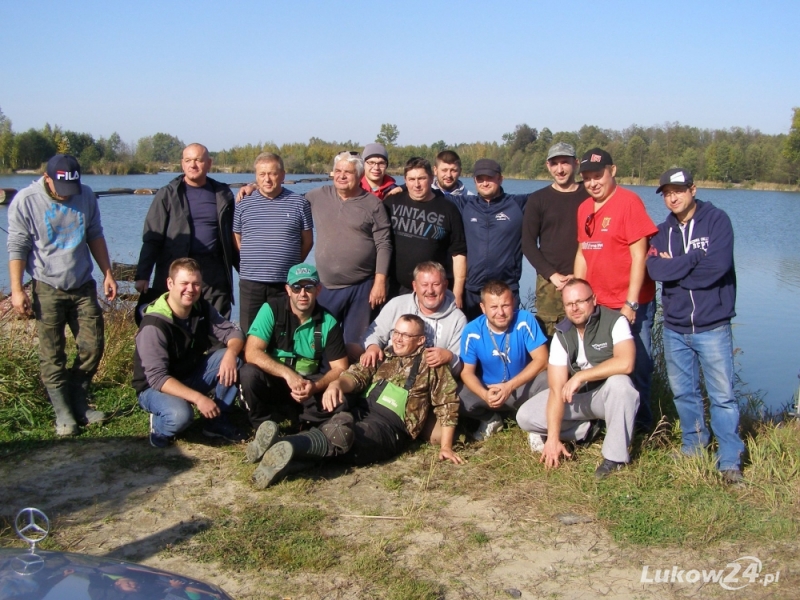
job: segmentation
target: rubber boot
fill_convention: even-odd
[[[104,412],[96,410],[90,408],[88,403],[89,387],[89,380],[84,378],[73,378],[70,383],[70,400],[73,413],[78,424],[85,425],[101,422],[105,420],[106,416]]]
[[[68,386],[63,386],[56,388],[48,388],[47,391],[50,401],[54,409],[56,420],[56,436],[73,436],[78,434],[78,426],[75,418],[72,412],[67,392]]]
[[[266,452],[275,442],[278,436],[278,425],[272,421],[266,421],[261,423],[256,432],[254,439],[248,445],[246,449],[246,461],[250,463],[255,463],[260,461]]]
[[[282,475],[286,475],[290,464],[293,459],[313,458],[325,458],[328,454],[328,440],[319,429],[313,428],[307,431],[285,437],[270,447],[261,460],[253,475],[254,487],[258,489],[265,489],[277,478]]]

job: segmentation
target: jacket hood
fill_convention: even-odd
[[[457,196],[466,196],[467,192],[465,188],[465,184],[458,178],[456,185],[452,190],[446,191],[441,188],[440,187],[436,178],[434,177],[432,188],[436,190],[439,190],[447,194]]]
[[[691,220],[695,220],[697,222],[703,221],[708,214],[714,207],[712,203],[696,199],[696,204],[697,206],[694,214]],[[674,213],[670,212],[666,217],[666,221],[670,227],[679,227],[680,223]]]
[[[452,314],[456,307],[454,294],[448,289],[445,294],[445,298],[442,304],[437,311],[431,314],[425,314],[421,311],[416,293],[411,293],[416,314],[428,319],[436,320],[444,318]]]
[[[174,321],[174,314],[167,300],[169,292],[166,292],[144,308],[143,315],[154,316],[161,318],[171,323]],[[199,304],[195,303],[193,306],[193,311],[199,309]]]

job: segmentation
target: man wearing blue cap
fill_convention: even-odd
[[[101,421],[106,417],[102,412],[90,409],[88,402],[89,384],[97,369],[104,351],[104,321],[97,299],[96,284],[92,276],[92,256],[103,274],[103,291],[109,301],[113,301],[117,294],[95,194],[90,188],[81,184],[81,170],[77,158],[59,153],[49,160],[44,176],[19,192],[8,210],[9,233],[7,242],[13,307],[19,315],[28,315],[32,309],[37,322],[41,376],[56,415],[56,436],[77,435],[79,426]],[[67,368],[65,328],[68,324],[75,338],[77,353],[71,368]],[[26,271],[32,276],[32,303],[23,288],[23,275]]]
[[[710,443],[699,374],[702,369],[709,400],[711,428],[718,442],[718,467],[726,483],[737,484],[742,482],[740,457],[745,447],[738,433],[739,407],[733,391],[734,371],[731,320],[735,315],[736,283],[733,246],[734,234],[729,215],[710,203],[696,199],[696,190],[691,173],[682,168],[673,168],[662,174],[657,192],[662,194],[670,213],[650,243],[646,264],[651,279],[662,282],[662,301],[664,321],[663,344],[668,376],[681,425],[683,454],[690,455],[701,453]]]

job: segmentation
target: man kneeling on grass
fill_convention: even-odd
[[[176,434],[189,427],[193,419],[193,405],[207,418],[202,434],[237,442],[244,441],[245,436],[228,422],[226,414],[237,395],[238,357],[244,345],[244,337],[237,327],[220,315],[218,311],[202,297],[202,277],[199,264],[192,258],[180,258],[171,263],[167,282],[168,292],[146,307],[135,342],[133,386],[137,393],[140,406],[150,414],[150,445],[165,448],[174,441]],[[207,353],[218,342],[228,347]],[[214,400],[206,394],[215,388]]]
[[[460,465],[464,461],[452,448],[459,407],[455,381],[447,364],[431,368],[424,359],[425,332],[423,320],[415,315],[406,314],[399,317],[391,334],[391,347],[386,349],[384,359],[375,366],[367,367],[357,362],[330,384],[324,393],[322,402],[326,410],[340,409],[320,427],[285,437],[273,445],[277,436],[277,425],[271,421],[263,423],[247,450],[247,459],[252,462],[261,461],[253,476],[255,487],[263,489],[289,470],[292,459],[324,458],[341,456],[351,464],[362,465],[389,459],[401,453],[422,430],[431,409],[442,427],[440,458]]]
[[[562,441],[590,443],[598,432],[598,420],[606,420],[607,430],[602,449],[603,462],[595,470],[596,478],[601,479],[625,466],[630,460],[628,449],[631,440],[639,396],[629,376],[635,366],[635,345],[627,319],[618,311],[597,305],[593,290],[584,279],[572,279],[563,286],[562,297],[566,318],[557,325],[550,349],[548,372],[549,389],[534,396],[518,410],[517,419],[520,428],[528,432],[531,450],[542,452],[541,462],[548,468],[558,467],[561,456],[571,457]],[[547,436],[546,444],[541,438]]]

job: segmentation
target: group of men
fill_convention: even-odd
[[[597,147],[578,160],[573,146],[562,142],[551,147],[546,162],[554,183],[530,195],[505,193],[500,165],[489,158],[476,161],[473,170],[477,194],[466,193],[456,152],[440,152],[434,166],[420,157],[407,161],[403,186],[387,175],[388,153],[381,144],[368,144],[363,153],[343,152],[335,156],[331,184],[300,195],[283,187],[285,170],[280,156],[265,152],[255,159],[256,181],[234,197],[229,187],[208,177],[212,161],[205,146],[193,143],[183,150],[181,175],[157,192],[146,218],[135,283],[141,299],[133,378],[140,405],[151,414],[150,443],[163,448],[191,423],[194,404],[205,418],[203,433],[239,442],[247,437],[226,418],[239,390],[255,435],[246,455],[257,463],[255,483],[263,488],[299,461],[335,456],[358,463],[394,456],[419,435],[441,445],[440,458],[461,463],[452,447],[458,414],[479,421],[473,437],[481,441],[503,427],[503,416],[514,415],[548,468],[570,454],[562,442],[588,443],[606,426],[598,479],[626,465],[633,432],[652,427],[650,334],[655,310],[655,281],[662,281],[667,366],[683,433],[683,454],[694,455],[710,444],[697,368],[702,366],[710,399],[711,427],[718,441],[718,466],[727,481],[740,482],[743,445],[738,435],[738,407],[734,398],[730,327],[735,298],[732,227],[724,212],[698,200],[690,172],[680,169],[667,170],[658,186],[672,215],[657,229],[636,193],[616,185],[612,156]],[[80,425],[103,420],[103,414],[88,407],[88,385],[102,354],[102,317],[96,300],[89,252],[103,272],[106,297],[117,295],[94,194],[80,183],[80,168],[74,157],[59,155],[50,160],[45,176],[20,193],[9,211],[9,253],[13,306],[22,313],[32,306],[22,286],[23,270],[33,277],[33,307],[39,329],[42,376],[55,411],[57,435],[74,435]],[[536,314],[518,308],[523,252],[537,271]],[[234,267],[240,272],[240,329],[230,322]],[[69,370],[64,350],[66,324],[77,338],[78,356]],[[296,433],[278,440],[277,420],[288,416]],[[313,246],[316,265],[304,263]]]

